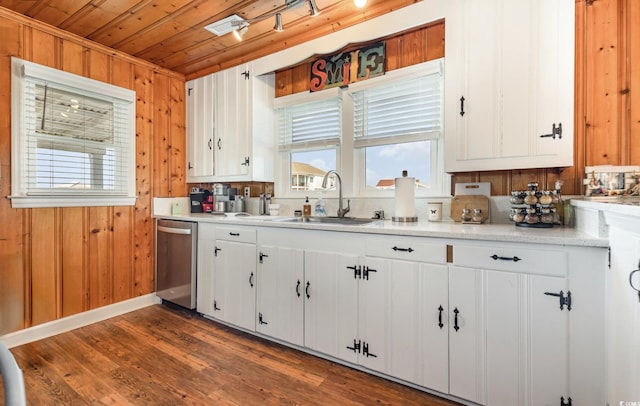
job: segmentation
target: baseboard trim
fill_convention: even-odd
[[[0,336],[0,340],[9,348],[11,348],[59,334],[107,319],[136,310],[156,304],[161,303],[161,300],[157,297],[155,293],[152,293],[123,301],[59,319],[4,335]]]

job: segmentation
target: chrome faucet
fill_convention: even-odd
[[[343,206],[343,199],[342,182],[341,178],[339,174],[336,170],[329,170],[325,175],[322,182],[322,188],[326,190],[328,178],[333,172],[338,180],[339,196],[339,207],[337,212],[337,216],[342,219],[350,210],[350,202],[351,201],[347,200],[347,206],[345,209]]]

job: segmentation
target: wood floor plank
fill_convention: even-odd
[[[29,404],[100,405],[301,405],[395,405],[450,406],[456,403],[298,351],[208,320],[192,312],[163,305],[156,305],[46,339],[11,349],[23,371]]]

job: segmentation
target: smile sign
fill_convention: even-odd
[[[329,56],[316,60],[311,64],[310,81],[310,91],[314,92],[338,86],[344,86],[373,77],[385,74],[385,43],[377,43],[357,50],[346,53],[341,53]]]

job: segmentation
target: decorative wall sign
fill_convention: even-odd
[[[350,52],[346,52],[324,57],[315,61],[311,64],[310,79],[310,91],[314,92],[338,86],[347,86],[351,83],[353,83],[385,74],[385,43],[381,42],[358,49]]]

